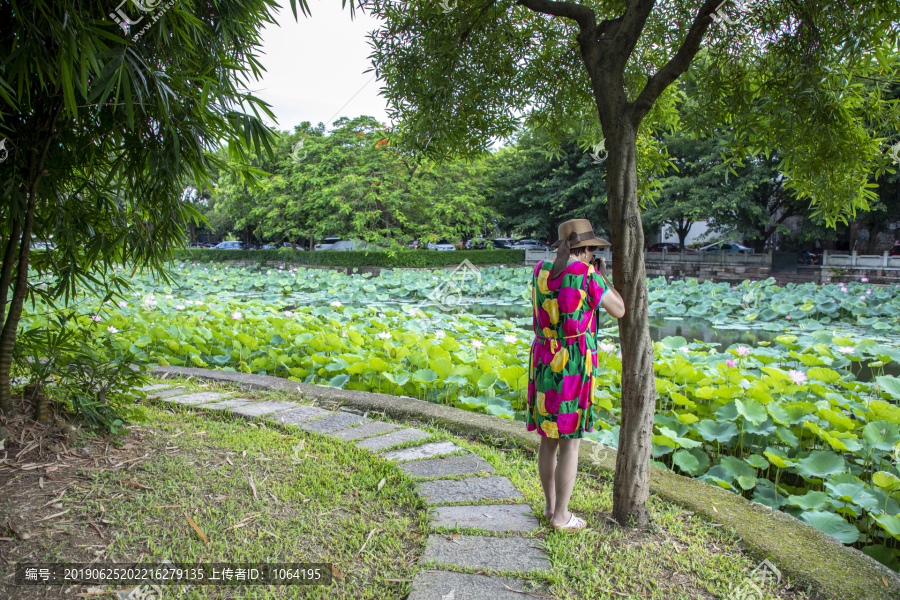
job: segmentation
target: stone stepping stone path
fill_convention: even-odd
[[[432,514],[433,526],[453,528],[455,527],[480,529],[485,531],[498,532],[517,532],[526,533],[537,529],[540,525],[530,506],[525,504],[508,505],[454,506],[437,507]]]
[[[507,478],[495,475],[496,471],[484,458],[474,453],[464,455],[465,449],[452,441],[430,441],[431,435],[421,430],[373,420],[351,412],[335,411],[283,401],[263,401],[232,397],[220,392],[190,392],[184,388],[163,389],[171,386],[159,385],[146,386],[148,397],[202,409],[222,410],[246,418],[259,418],[281,424],[295,425],[308,432],[321,434],[375,452],[387,460],[401,463],[397,466],[419,482],[417,492],[431,508],[432,527],[452,529],[458,527],[491,535],[454,535],[430,534],[407,600],[461,600],[465,599],[522,600],[525,592],[534,592],[525,581],[488,575],[488,571],[520,573],[549,571],[551,564],[538,538],[521,537],[541,527],[531,506],[521,503],[523,496]],[[477,570],[480,574],[458,573],[450,568]],[[508,503],[485,504],[486,500]]]

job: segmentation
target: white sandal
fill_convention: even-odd
[[[573,531],[580,531],[586,527],[586,522],[582,519],[576,516],[572,513],[570,513],[570,519],[565,525],[561,526],[555,526],[551,525],[554,529],[558,530]]]

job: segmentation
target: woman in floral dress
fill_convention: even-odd
[[[584,433],[593,431],[593,370],[597,364],[596,332],[599,306],[618,319],[624,315],[624,303],[604,274],[605,261],[601,261],[599,274],[592,264],[594,249],[611,245],[595,237],[590,221],[575,218],[560,225],[557,255],[553,262],[542,261],[535,267],[532,284],[533,326],[535,337],[530,354],[528,400],[526,426],[529,431],[536,431],[542,436],[538,456],[539,471],[546,502],[544,515],[555,529],[582,530],[587,523],[567,511],[576,476],[579,443]]]

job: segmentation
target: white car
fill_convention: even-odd
[[[441,240],[436,243],[429,243],[427,246],[429,250],[444,251],[456,251],[456,246],[447,240]]]
[[[374,250],[379,250],[380,248],[367,242],[359,240],[341,240],[332,245],[327,249],[334,251],[351,251]]]
[[[755,253],[753,249],[735,241],[719,241],[699,249],[701,253],[728,253],[751,254]]]
[[[328,236],[323,239],[320,243],[315,244],[314,250],[329,250],[338,242],[342,241],[342,238],[335,236]]]
[[[511,244],[510,249],[518,249],[546,250],[550,249],[550,245],[540,240],[526,239],[522,239]]]

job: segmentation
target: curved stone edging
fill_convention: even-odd
[[[809,583],[833,600],[895,600],[900,597],[900,575],[853,548],[847,546],[809,525],[782,512],[773,510],[720,488],[651,466],[650,490],[656,495],[685,507],[711,520],[727,526],[737,533],[753,552],[774,562],[780,570],[795,579]],[[338,401],[344,406],[385,414],[397,420],[440,421],[442,426],[459,434],[501,438],[518,446],[533,448],[539,443],[536,435],[525,431],[519,422],[409,398],[299,383],[278,377],[247,374],[238,372],[176,367],[153,367],[153,371],[233,384],[244,389],[260,389],[289,392],[322,400]],[[580,450],[581,470],[615,472],[615,452],[594,453],[594,444],[582,444]]]

